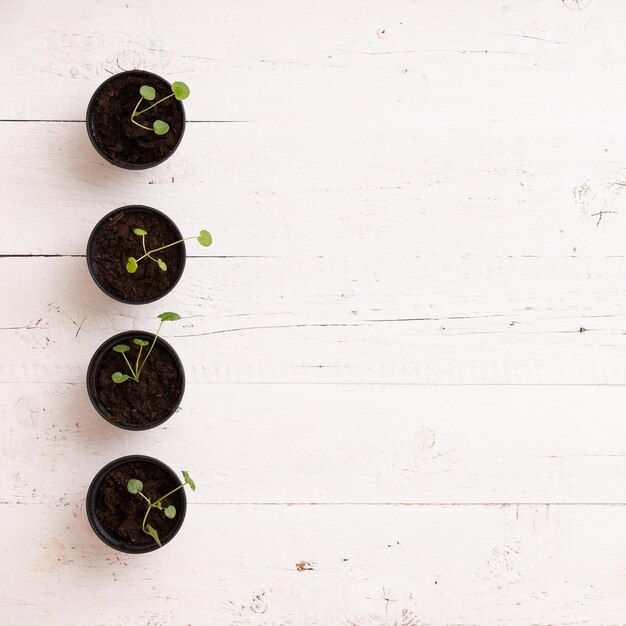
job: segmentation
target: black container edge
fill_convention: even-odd
[[[168,466],[156,458],[144,455],[127,455],[116,459],[105,465],[93,478],[88,489],[85,503],[87,517],[91,527],[100,540],[110,547],[124,553],[135,554],[141,554],[151,552],[160,548],[156,543],[143,546],[133,546],[111,536],[102,526],[97,518],[95,509],[97,492],[103,478],[114,468],[127,462],[144,462],[156,464],[172,477],[177,485],[183,484],[177,474]],[[185,489],[180,490],[181,505],[177,513],[177,525],[166,541],[162,542],[162,546],[167,545],[179,531],[185,519],[187,504]]]

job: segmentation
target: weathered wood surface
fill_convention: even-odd
[[[622,417],[626,396],[625,387],[355,385],[313,384],[189,384],[180,409],[162,428],[143,433],[120,432],[101,418],[91,406],[83,384],[0,384],[8,406],[0,415],[3,423],[10,423],[3,458],[8,484],[0,501],[6,504],[49,504],[81,502],[90,477],[110,459],[139,450],[167,460],[175,467],[193,466],[197,483],[204,486],[189,498],[196,503],[343,504],[500,503],[622,503],[626,457],[623,453],[626,424]],[[48,459],[45,473],[32,462],[33,455]],[[85,459],[78,464],[67,459]]]
[[[7,306],[0,334],[11,350],[0,363],[0,381],[82,382],[90,355],[113,333],[133,329],[154,330],[159,312],[173,309],[188,319],[166,325],[162,331],[182,357],[191,382],[318,382],[451,384],[622,384],[626,380],[625,337],[626,258],[469,258],[377,257],[290,257],[257,258],[191,258],[174,293],[149,306],[122,305],[111,300],[96,287],[88,273],[85,258],[2,258],[0,265],[5,276],[10,276],[5,293],[8,302],[28,301],[28,306]]]
[[[625,625],[626,358],[626,255],[624,77],[626,5],[611,0],[447,1],[239,2],[136,0],[5,1],[0,26],[0,143],[2,223],[0,230],[0,443],[1,623],[13,626],[226,626]],[[146,433],[119,432],[96,415],[87,398],[83,375],[94,349],[115,331],[151,328],[158,312],[175,309],[186,319],[163,330],[184,361],[189,384],[181,409],[165,426]],[[112,552],[94,537],[83,514],[85,489],[94,474],[107,460],[137,451],[193,472],[198,484],[181,534],[165,550],[136,558]],[[190,245],[188,267],[177,289],[161,302],[142,307],[122,306],[100,293],[88,276],[84,256],[87,237],[101,215],[131,202],[166,210],[187,235],[205,226],[216,235],[213,248]],[[110,74],[135,66],[190,83],[187,133],[177,154],[156,170],[128,172],[109,167],[91,148],[84,129],[85,107],[95,87]]]
[[[223,624],[235,626],[294,624],[301,626],[328,624],[380,626],[420,626],[434,624],[495,624],[501,626],[536,624],[624,624],[625,507],[529,505],[481,506],[317,506],[191,505],[177,544],[137,559],[115,552],[95,540],[79,504],[11,507],[12,523],[5,529],[4,566],[12,573],[0,588],[0,601],[10,618],[5,622],[21,626],[49,622],[71,626],[138,624],[153,626]]]

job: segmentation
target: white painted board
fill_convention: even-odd
[[[3,219],[0,228],[0,555],[3,564],[0,609],[1,626],[438,626],[625,625],[626,419],[626,313],[625,110],[626,5],[616,0],[442,0],[243,2],[136,0],[4,1],[0,26],[0,200]],[[162,310],[177,310],[185,319],[163,330],[184,361],[188,383],[181,409],[164,426],[145,433],[120,432],[99,417],[88,402],[84,382],[86,365],[97,346],[118,330],[151,329]],[[207,227],[215,236],[211,249],[190,245],[187,269],[177,289],[159,303],[138,307],[115,303],[94,287],[83,258],[90,230],[107,211],[135,202],[165,210],[187,235]],[[94,536],[84,514],[84,493],[95,472],[112,458],[134,452],[155,455],[176,469],[188,469],[198,482],[181,534],[162,550],[139,558],[113,552]],[[86,105],[96,86],[115,71],[143,68],[190,84],[187,131],[179,151],[160,168],[135,173],[112,168],[93,151],[85,133]]]

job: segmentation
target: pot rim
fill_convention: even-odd
[[[87,517],[91,527],[100,540],[110,547],[122,552],[133,554],[141,554],[160,549],[156,543],[139,546],[129,544],[112,536],[102,525],[96,516],[96,495],[104,477],[113,469],[127,462],[142,462],[155,464],[162,468],[174,481],[178,485],[183,484],[177,474],[168,466],[160,460],[150,456],[133,454],[121,457],[109,462],[96,473],[88,488],[85,502]],[[187,506],[186,494],[184,488],[180,490],[181,504],[176,516],[177,524],[166,540],[161,542],[163,547],[173,539],[180,529],[185,518]]]
[[[138,301],[131,301],[122,297],[112,293],[99,279],[92,266],[94,264],[93,253],[93,248],[95,244],[95,238],[98,231],[108,219],[120,211],[133,212],[148,212],[164,219],[173,229],[178,239],[183,239],[183,235],[178,227],[172,219],[162,211],[146,205],[136,204],[122,206],[112,210],[102,217],[96,224],[92,230],[87,242],[86,255],[86,260],[89,272],[96,285],[108,296],[117,301],[126,304],[139,305],[152,303],[164,297],[174,289],[183,275],[186,264],[186,248],[185,241],[181,241],[179,245],[181,250],[181,263],[177,278],[173,283],[166,291],[154,298]]]
[[[149,430],[161,425],[171,418],[179,409],[184,395],[186,382],[184,368],[181,360],[174,348],[164,339],[159,336],[156,343],[166,349],[174,359],[179,370],[181,381],[181,392],[175,408],[168,415],[145,426],[135,426],[127,424],[119,424],[114,422],[110,419],[110,415],[98,400],[95,385],[91,385],[91,375],[110,344],[113,345],[119,341],[124,337],[147,337],[151,342],[156,335],[147,331],[139,331],[130,330],[118,333],[110,337],[106,340],[96,349],[91,358],[87,368],[86,377],[86,387],[89,398],[93,406],[100,416],[113,426],[126,430],[135,431],[142,431]]]
[[[119,72],[109,77],[98,86],[92,95],[89,102],[86,113],[86,126],[88,136],[92,145],[101,157],[111,164],[122,169],[131,170],[142,170],[151,168],[161,164],[175,153],[181,143],[186,127],[186,116],[184,106],[182,101],[177,100],[182,112],[182,123],[180,136],[170,152],[158,160],[143,164],[116,163],[104,153],[98,143],[94,139],[90,124],[93,109],[97,95],[108,83],[117,80],[129,74],[142,74],[162,81],[171,87],[171,83],[158,74],[146,70],[134,69]]]

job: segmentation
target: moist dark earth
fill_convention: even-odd
[[[156,97],[154,101],[143,100],[138,110],[142,110],[158,100],[172,93],[169,85],[162,79],[138,73],[121,74],[104,85],[96,92],[88,121],[93,140],[114,164],[121,165],[141,166],[155,163],[170,155],[176,148],[184,129],[184,118],[182,104],[173,97],[163,102],[135,118],[138,123],[151,128],[154,121],[159,119],[169,124],[170,130],[164,135],[158,136],[154,132],[140,128],[130,121],[131,115],[140,98],[139,91],[142,85],[152,86],[156,91]]]
[[[178,234],[166,220],[158,214],[139,210],[121,210],[102,223],[95,234],[88,261],[94,274],[102,286],[113,295],[126,301],[136,303],[147,302],[158,298],[171,289],[179,277],[184,266],[185,250],[184,243],[173,246],[154,254],[155,258],[160,258],[167,264],[167,271],[162,271],[155,262],[147,257],[140,261],[136,272],[132,274],[128,273],[125,266],[129,257],[139,258],[143,253],[141,237],[134,234],[133,229],[140,228],[146,231],[146,248],[150,250],[172,243],[180,238]]]
[[[132,477],[143,481],[143,493],[153,502],[173,489],[177,486],[171,476],[158,465],[143,461],[132,461],[124,464],[114,469],[105,476],[96,494],[95,510],[97,518],[110,535],[125,543],[138,546],[153,544],[154,540],[142,531],[142,521],[148,505],[140,495],[128,493],[127,484]],[[163,506],[175,505],[178,516],[170,520],[161,511],[152,510],[147,520],[157,531],[162,544],[166,542],[178,524],[181,511],[181,498],[178,491],[163,502]]]
[[[128,367],[122,355],[112,350],[113,345],[120,343],[128,345],[131,349],[126,355],[134,368],[140,346],[133,344],[133,339],[137,338],[152,342],[152,336],[145,333],[137,332],[121,338],[106,346],[101,357],[90,372],[89,381],[90,390],[95,391],[96,400],[109,415],[109,419],[113,424],[134,428],[148,427],[172,414],[177,409],[183,394],[183,376],[173,355],[158,339],[150,356],[140,374],[138,383],[131,379],[121,383],[114,383],[111,378],[112,374],[117,371],[129,375]],[[150,346],[143,348],[142,361]]]

